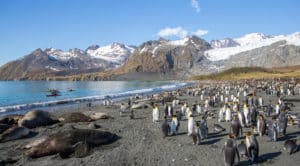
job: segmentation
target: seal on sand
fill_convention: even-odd
[[[17,124],[20,119],[23,118],[23,115],[7,115],[0,118],[0,123],[3,124],[12,125]]]
[[[296,152],[297,152],[298,147],[296,143],[296,139],[293,139],[285,141],[284,146],[284,150],[286,150],[289,155],[290,153],[290,155]]]
[[[103,131],[90,129],[74,129],[70,130],[65,130],[49,136],[45,141],[40,143],[37,145],[26,151],[26,155],[32,158],[36,158],[49,155],[58,154],[63,158],[69,157],[69,155],[73,153],[78,154],[81,156],[85,155],[87,151],[87,148],[99,145],[106,144],[113,142],[117,138],[116,135],[111,133],[107,131]],[[85,152],[79,153],[83,150]]]
[[[31,111],[27,112],[21,120],[19,120],[18,124],[19,126],[23,126],[29,128],[34,128],[40,126],[52,125],[53,124],[59,122],[59,121],[52,117],[51,118],[51,114],[49,112],[38,110],[33,110],[35,111]]]
[[[1,134],[0,138],[0,142],[5,142],[18,139],[28,136],[30,132],[28,128],[24,127],[13,127],[9,129],[8,129],[4,132]]]
[[[0,122],[0,135],[2,133],[10,127],[10,125],[5,124],[1,124]]]
[[[78,112],[74,112],[72,113],[67,113],[62,115],[59,119],[59,121],[63,122],[64,123],[68,123],[83,122],[89,122],[93,121],[93,119],[86,115],[82,113]]]
[[[103,119],[107,119],[114,118],[106,113],[93,111],[86,111],[88,112],[84,112],[83,111],[84,115],[89,116],[91,119],[96,120]]]

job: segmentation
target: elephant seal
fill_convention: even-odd
[[[290,153],[290,155],[296,152],[297,152],[298,148],[297,144],[296,143],[296,139],[293,139],[285,141],[284,146],[284,150],[286,150],[289,155]]]
[[[46,140],[48,138],[46,137],[43,137],[39,138],[29,143],[23,148],[28,149],[29,149],[40,144]]]
[[[18,121],[23,118],[23,115],[7,115],[0,118],[0,123],[3,124],[11,125],[18,124]]]
[[[9,129],[8,129],[4,132],[1,134],[0,138],[0,142],[5,142],[18,139],[25,137],[29,135],[30,131],[28,128],[24,127],[13,127]]]
[[[88,126],[89,129],[96,129],[101,128],[101,125],[97,124],[93,122],[91,122]]]
[[[83,114],[90,117],[91,119],[96,120],[103,119],[107,119],[114,118],[106,113],[93,111],[86,111],[88,112],[84,112]]]
[[[19,126],[23,126],[29,128],[33,128],[41,126],[51,125],[55,123],[59,122],[59,121],[52,117],[50,113],[45,111],[39,110],[33,110],[35,111],[31,111],[27,112],[21,120],[19,120],[18,124]]]
[[[59,119],[60,122],[67,123],[85,122],[90,122],[94,120],[88,116],[85,115],[85,114],[78,112],[74,112],[72,113],[67,113],[62,115]]]
[[[10,127],[10,125],[5,124],[1,124],[0,122],[0,135],[2,133]]]
[[[150,105],[146,102],[138,102],[140,103],[136,103],[131,106],[131,109],[139,109],[148,108],[149,106]]]
[[[117,139],[116,135],[111,133],[107,131],[103,131],[90,129],[70,129],[72,130],[67,130],[59,132],[49,136],[46,140],[32,147],[24,153],[31,158],[37,158],[50,155],[59,154],[63,158],[69,157],[73,152],[75,155],[77,157],[83,156],[87,154],[89,148],[94,146],[111,143]]]

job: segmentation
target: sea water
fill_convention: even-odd
[[[19,111],[42,107],[46,107],[53,106],[64,103],[77,103],[91,101],[97,101],[102,100],[108,98],[113,99],[130,96],[137,95],[142,95],[159,92],[167,90],[172,90],[187,85],[187,83],[171,81],[82,81],[78,82],[70,81],[0,81],[0,114],[6,114],[10,111]],[[50,89],[56,89],[60,91],[60,96],[52,97],[47,97]],[[71,88],[74,91],[70,91]]]

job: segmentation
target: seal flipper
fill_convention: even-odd
[[[59,152],[59,155],[62,159],[69,158],[69,155],[72,153],[69,151],[61,151],[63,152]]]
[[[74,157],[79,158],[85,157],[89,154],[90,150],[90,148],[88,144],[83,142],[79,142],[75,145],[77,146],[74,148]]]
[[[75,151],[76,147],[80,145],[81,144],[83,143],[81,142],[77,142],[77,143],[71,146],[66,147],[61,151],[58,153],[59,155],[62,159],[69,158],[71,154]]]

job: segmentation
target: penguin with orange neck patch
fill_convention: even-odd
[[[254,135],[251,134],[251,132],[247,132],[246,135],[246,136],[245,140],[248,152],[249,157],[252,163],[256,163],[256,164],[258,163],[259,151],[259,145],[257,140]]]
[[[266,132],[266,127],[267,129],[266,122],[264,116],[260,114],[258,118],[257,124],[257,128],[259,135],[259,136],[263,136]]]

